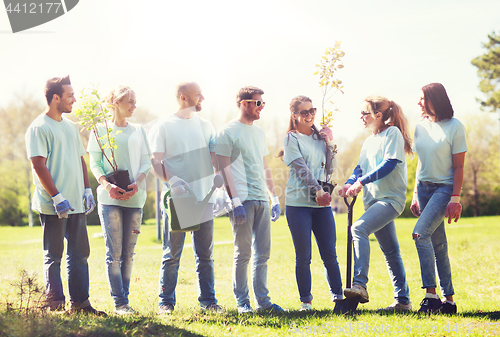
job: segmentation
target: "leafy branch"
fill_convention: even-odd
[[[113,116],[109,110],[110,105],[105,104],[105,101],[101,98],[97,89],[97,85],[92,84],[93,88],[90,89],[90,93],[87,93],[88,90],[84,88],[81,92],[79,107],[75,110],[75,114],[79,119],[78,123],[82,125],[84,129],[93,132],[104,158],[108,161],[114,172],[117,172],[117,164],[115,160],[115,156],[114,151],[117,147],[114,137],[122,131],[118,130],[113,134],[113,129],[107,125]],[[103,136],[99,137],[97,126],[100,124],[104,124],[107,133]],[[105,154],[105,149],[110,149],[110,155]]]
[[[334,114],[332,110],[325,109],[325,104],[329,101],[330,105],[335,103],[331,100],[334,94],[339,91],[343,93],[342,81],[336,78],[336,72],[344,67],[342,59],[345,55],[345,52],[340,49],[341,41],[335,41],[335,47],[328,47],[321,59],[320,63],[315,66],[320,69],[313,74],[315,75],[319,75],[320,79],[319,84],[322,91],[322,120],[320,123],[321,126],[331,127],[331,122],[332,124]],[[334,106],[335,114],[340,110]]]

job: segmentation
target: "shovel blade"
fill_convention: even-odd
[[[352,299],[354,298],[348,299],[347,298],[340,301],[337,301],[334,308],[333,312],[337,314],[351,314],[355,313],[359,302],[357,299]]]

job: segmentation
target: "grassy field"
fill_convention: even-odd
[[[42,269],[41,228],[28,228],[0,227],[1,272],[0,277],[0,336],[162,336],[166,335],[189,336],[219,336],[226,335],[249,336],[279,336],[291,334],[311,334],[388,335],[399,334],[420,336],[432,334],[441,336],[456,335],[496,335],[500,333],[500,286],[499,282],[500,268],[500,217],[463,218],[456,224],[447,226],[451,262],[459,314],[452,316],[420,316],[416,314],[384,315],[376,313],[376,309],[392,303],[392,290],[386,266],[376,240],[371,236],[372,252],[368,288],[371,302],[359,306],[355,316],[334,316],[318,250],[314,247],[312,264],[313,280],[314,312],[299,312],[300,304],[294,273],[294,250],[285,217],[281,217],[272,227],[272,254],[269,262],[268,285],[272,301],[290,310],[282,315],[262,314],[238,315],[232,291],[231,280],[233,245],[228,218],[217,219],[215,223],[215,246],[214,250],[216,293],[219,302],[228,312],[222,315],[205,314],[200,311],[196,298],[196,282],[193,253],[188,235],[180,269],[177,291],[177,303],[174,313],[168,316],[157,316],[158,273],[161,256],[161,243],[157,241],[154,221],[148,221],[142,227],[137,247],[131,285],[130,304],[141,314],[128,317],[89,318],[76,316],[39,314],[25,315],[6,311],[8,303],[19,306],[18,288],[11,284],[18,281],[20,271],[24,269],[31,275],[37,274],[40,285],[43,277]],[[89,259],[90,273],[90,300],[95,308],[112,313],[113,309],[104,268],[104,245],[100,227],[88,226],[92,254]],[[414,308],[418,309],[423,296],[417,254],[411,235],[416,219],[398,219],[396,223]],[[346,214],[338,214],[337,219],[337,251],[344,283],[346,259]],[[356,206],[355,219],[362,213]]]

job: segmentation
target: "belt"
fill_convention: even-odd
[[[443,187],[449,185],[449,184],[440,183],[436,183],[427,181],[418,181],[428,186],[441,187]]]

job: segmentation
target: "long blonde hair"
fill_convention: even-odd
[[[401,107],[393,101],[386,98],[382,96],[376,95],[371,95],[366,98],[365,101],[368,102],[372,113],[382,113],[382,120],[386,125],[390,125],[398,127],[404,139],[404,143],[405,153],[412,154],[412,142],[408,132],[407,125],[408,123],[406,118],[402,111]]]

